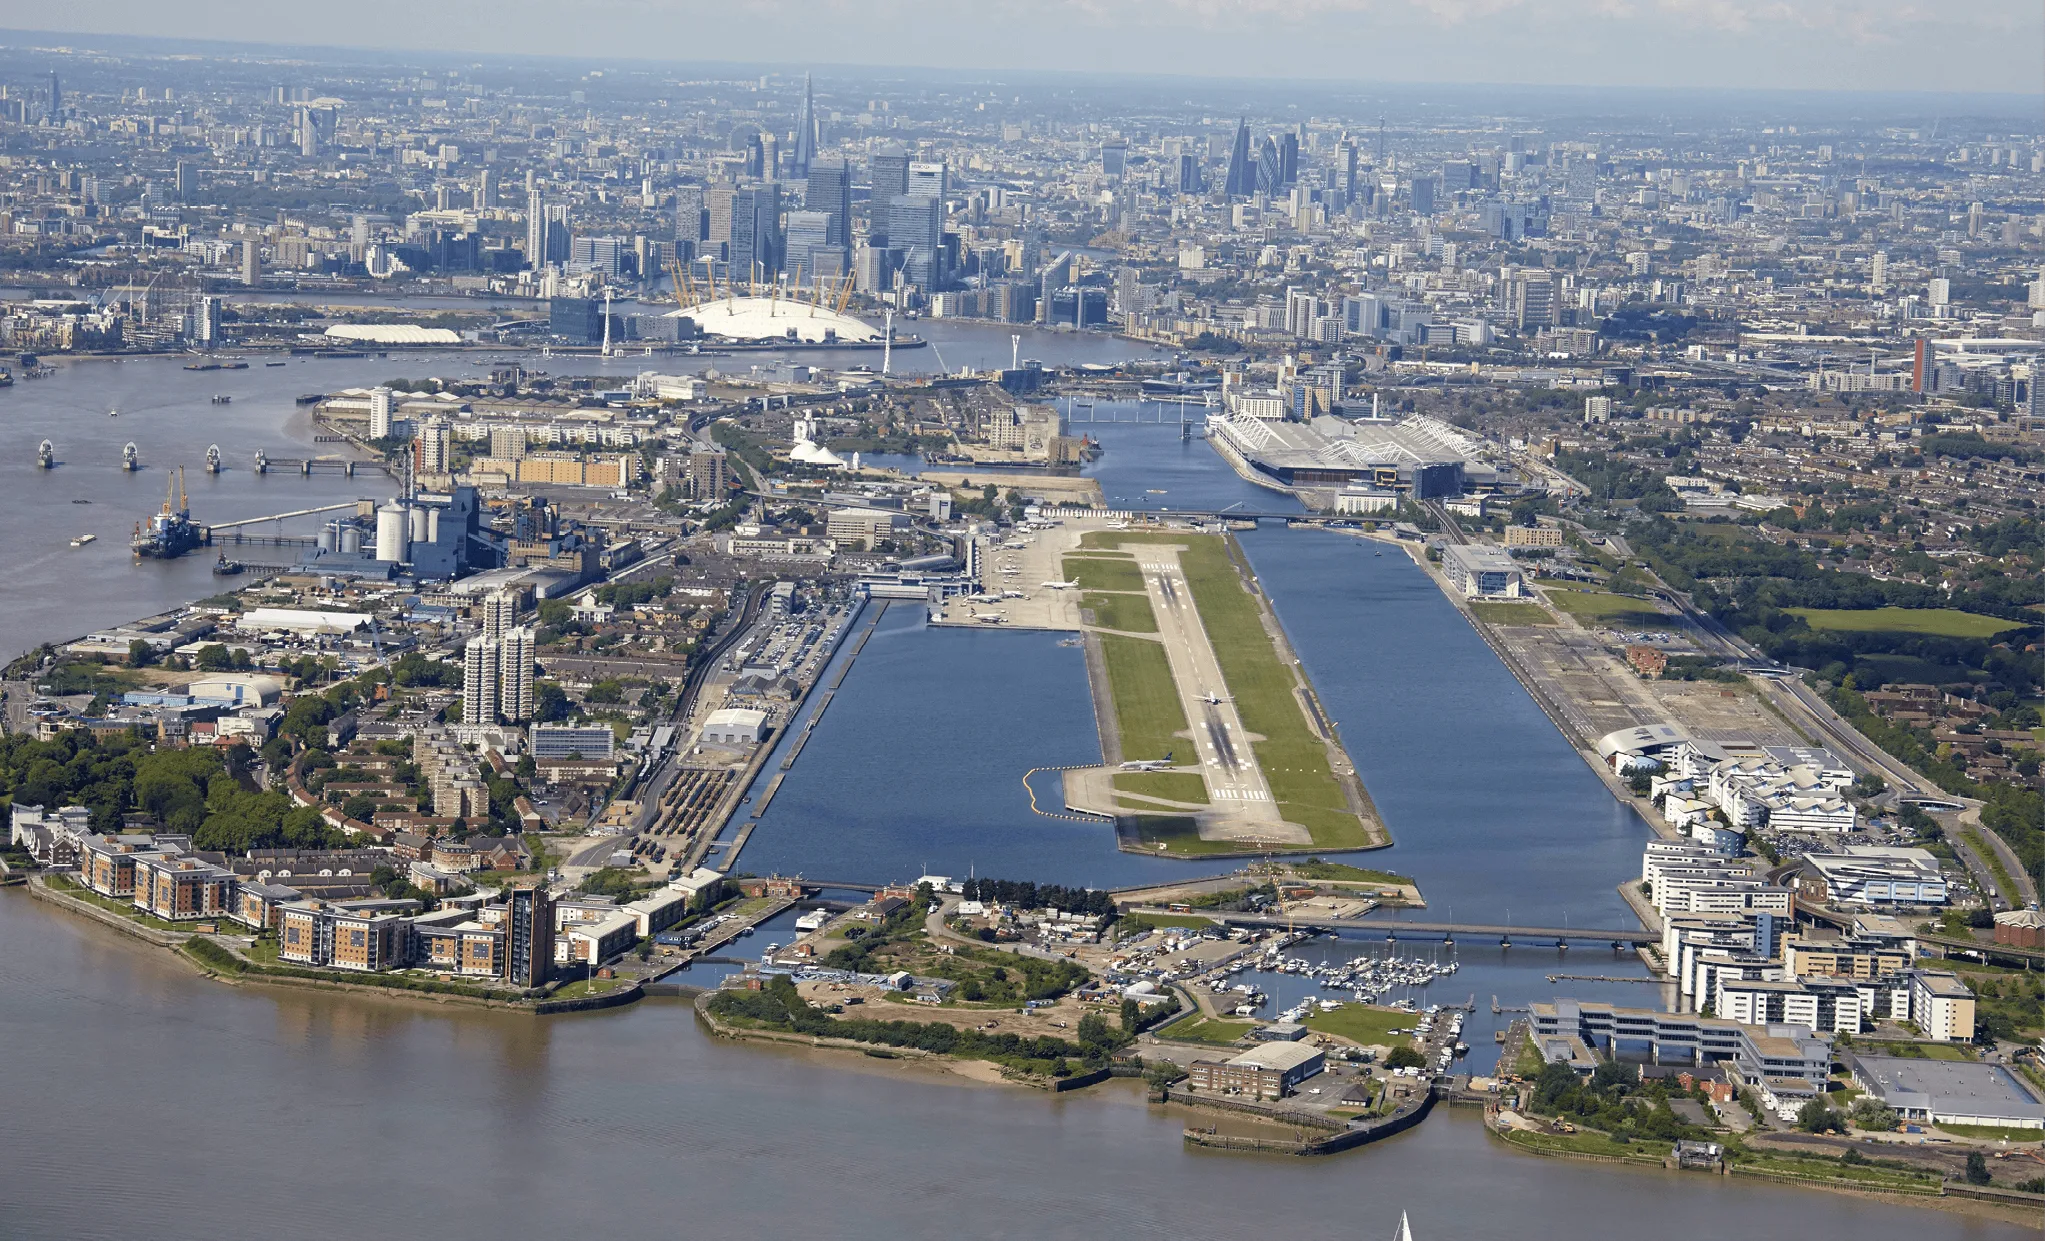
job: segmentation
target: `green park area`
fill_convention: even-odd
[[[1675,619],[1657,610],[1650,600],[1615,593],[1579,584],[1562,585],[1543,583],[1540,588],[1551,604],[1585,622],[1623,628],[1659,628],[1678,623]]]
[[[1343,1038],[1364,1046],[1397,1046],[1409,1041],[1408,1036],[1391,1034],[1392,1030],[1411,1030],[1418,1020],[1413,1014],[1394,1009],[1350,1003],[1331,1011],[1317,1011],[1306,1015],[1303,1024],[1313,1031]]]
[[[591,977],[570,982],[558,988],[549,998],[553,1000],[571,1000],[603,995],[620,988],[632,985],[631,980],[615,976],[610,978]]]
[[[1107,531],[1087,533],[1083,545],[1108,548],[1144,542],[1177,546],[1179,563],[1193,594],[1195,605],[1244,729],[1265,739],[1252,743],[1253,751],[1283,819],[1307,828],[1317,851],[1362,848],[1380,843],[1353,812],[1329,764],[1327,747],[1309,725],[1297,692],[1297,678],[1265,628],[1259,602],[1245,585],[1222,536],[1185,533],[1142,533]],[[1179,728],[1186,727],[1161,647],[1151,675],[1162,676],[1162,693],[1173,698]],[[1119,703],[1120,684],[1109,656],[1110,681]],[[1133,756],[1125,734],[1124,757]]]
[[[1134,593],[1141,594],[1145,589],[1140,569],[1133,561],[1093,557],[1067,556],[1062,561],[1063,571],[1067,580],[1076,581],[1084,590]]]
[[[1200,774],[1188,772],[1133,772],[1115,774],[1112,785],[1117,791],[1189,804],[1207,805],[1209,798],[1204,779]]]
[[[1254,1025],[1251,1021],[1225,1021],[1204,1017],[1196,1011],[1156,1031],[1158,1037],[1171,1040],[1207,1043],[1221,1045],[1231,1045],[1249,1034]]]
[[[1472,612],[1478,619],[1490,624],[1505,626],[1545,626],[1554,624],[1554,620],[1547,611],[1535,603],[1519,601],[1480,601],[1472,601],[1469,606]]]
[[[1115,923],[1117,933],[1125,937],[1155,929],[1168,928],[1204,930],[1214,928],[1217,924],[1213,918],[1199,915],[1185,914],[1136,913],[1123,915]]]
[[[1967,639],[1984,639],[2020,626],[2014,621],[1951,609],[1916,609],[1890,606],[1872,609],[1835,609],[1791,608],[1786,610],[1804,619],[1815,630],[1849,632],[1892,632]]]
[[[1082,596],[1082,607],[1092,612],[1094,625],[1104,629],[1133,633],[1157,633],[1159,628],[1147,596],[1139,594],[1127,594],[1088,592]]]

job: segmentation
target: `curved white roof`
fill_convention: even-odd
[[[450,345],[460,343],[461,337],[457,332],[443,328],[426,328],[411,324],[337,324],[327,328],[323,334],[332,339],[369,343],[403,345]]]
[[[667,317],[689,317],[703,333],[735,340],[761,341],[794,338],[817,344],[831,337],[841,341],[863,343],[881,340],[882,331],[859,319],[804,302],[770,297],[736,297],[710,300],[672,312]]]
[[[844,465],[843,459],[827,448],[807,440],[802,440],[795,445],[790,455],[792,460],[827,467],[835,467]]]

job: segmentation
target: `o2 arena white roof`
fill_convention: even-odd
[[[705,334],[736,340],[757,341],[797,339],[807,343],[819,343],[829,339],[857,343],[880,341],[883,332],[864,321],[810,303],[772,297],[747,296],[706,301],[670,313],[669,317],[687,317]]]
[[[457,332],[443,328],[429,328],[411,324],[337,324],[327,328],[323,334],[332,339],[367,343],[405,345],[451,345],[460,343],[461,337]]]

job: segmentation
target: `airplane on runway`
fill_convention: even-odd
[[[1210,691],[1201,696],[1201,701],[1210,705],[1217,705],[1232,702],[1232,697],[1219,695]]]

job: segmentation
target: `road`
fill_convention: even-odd
[[[0,682],[0,733],[24,734],[33,731],[34,721],[28,710],[36,698],[33,682]]]

